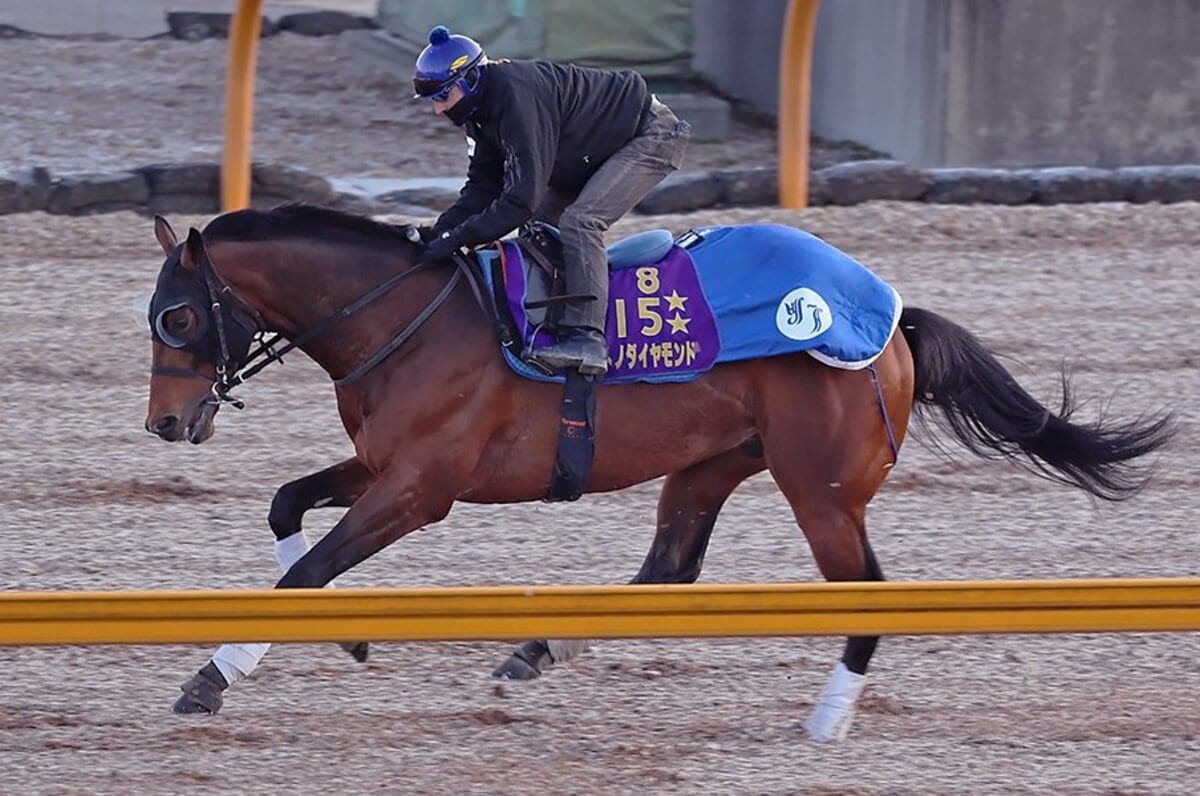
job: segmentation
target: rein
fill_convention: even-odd
[[[237,371],[229,380],[228,389],[241,385],[275,361],[283,363],[283,355],[311,341],[337,324],[385,295],[407,277],[427,267],[421,264],[390,278],[373,289],[291,340],[278,351],[273,348],[284,336],[276,332],[267,339],[265,330],[260,328],[258,335],[262,339],[258,347],[250,353]],[[401,334],[408,332],[409,337],[415,329],[411,323]],[[422,324],[428,316],[424,312],[418,318]],[[444,299],[440,293],[435,302],[439,305]],[[456,282],[458,277],[457,271],[451,282]],[[336,383],[349,377],[334,379]]]
[[[462,267],[455,257],[456,266],[454,273],[439,293],[405,328],[367,360],[343,377],[334,379],[335,386],[341,386],[352,382],[371,370],[406,342],[434,313],[447,299],[462,277]],[[409,274],[423,267],[419,265],[404,274]]]
[[[319,336],[343,320],[386,295],[407,277],[429,268],[429,263],[422,263],[390,278],[276,350],[275,346],[285,337],[279,333],[268,333],[260,313],[237,295],[208,262],[201,273],[209,294],[219,342],[219,358],[215,378],[194,370],[156,365],[151,372],[166,376],[200,378],[213,383],[207,403],[228,403],[239,409],[244,409],[244,402],[229,394],[231,390],[244,383],[274,362],[283,362],[283,356]],[[471,277],[469,264],[457,252],[451,258],[456,267],[446,284],[424,309],[386,344],[346,375],[333,379],[335,386],[343,386],[361,378],[407,342],[432,315],[445,303],[465,274],[477,301],[483,306],[479,288]],[[222,309],[222,295],[226,296],[235,307],[250,317],[255,326],[254,339],[259,343],[232,372]]]

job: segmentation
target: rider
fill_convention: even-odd
[[[489,61],[478,42],[438,25],[430,31],[429,42],[417,59],[413,82],[417,97],[431,100],[434,112],[465,128],[469,158],[467,178],[457,201],[435,223],[423,260],[443,259],[462,246],[471,247],[495,241],[535,217],[559,225],[564,251],[567,293],[595,296],[595,300],[566,306],[558,343],[534,350],[533,357],[551,368],[577,368],[585,374],[603,374],[609,365],[604,334],[608,300],[608,276],[604,232],[681,163],[691,129],[650,93],[642,77],[633,70],[609,71],[541,61]]]

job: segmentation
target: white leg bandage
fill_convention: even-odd
[[[213,662],[229,685],[249,676],[254,670],[270,648],[270,643],[243,643],[239,644],[223,644],[212,657]]]
[[[275,541],[274,546],[275,556],[282,573],[286,574],[290,569],[309,549],[307,541],[301,530],[287,537]]]
[[[223,644],[213,656],[212,660],[229,685],[247,677],[253,672],[270,647],[269,643]],[[282,573],[286,574],[290,569],[308,550],[308,544],[303,532],[297,532],[274,543],[275,556]]]
[[[826,684],[813,712],[803,726],[813,740],[824,743],[844,739],[848,733],[854,717],[856,703],[866,683],[866,676],[852,672],[843,664],[839,662]]]
[[[559,640],[549,639],[547,645],[551,661],[556,664],[566,662],[586,652],[590,646],[589,641],[582,639]]]

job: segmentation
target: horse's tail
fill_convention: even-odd
[[[990,351],[968,331],[935,313],[915,308],[905,308],[900,319],[901,330],[912,351],[915,366],[914,403],[923,420],[929,407],[941,409],[941,425],[975,454],[985,458],[1006,458],[1041,476],[1078,487],[1104,500],[1122,500],[1135,494],[1148,481],[1148,472],[1128,463],[1165,445],[1177,429],[1170,412],[1125,422],[1111,422],[1103,418],[1089,424],[1070,422],[1075,409],[1069,374],[1062,372],[1062,406],[1054,413],[1023,389]]]

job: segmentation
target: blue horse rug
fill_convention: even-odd
[[[611,362],[604,383],[689,381],[722,362],[806,352],[826,365],[854,371],[869,366],[882,352],[894,333],[903,305],[896,290],[842,251],[806,232],[778,225],[711,226],[691,231],[675,243],[667,232],[641,233],[635,255],[613,256],[629,239],[610,248],[610,290],[606,332]],[[477,252],[487,282],[505,308],[524,350],[554,341],[527,305],[532,271],[516,243],[506,240],[495,250]],[[563,382],[564,373],[548,374],[526,363],[514,350],[504,348],[505,360],[517,373],[537,380]]]

